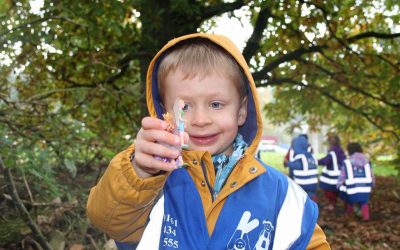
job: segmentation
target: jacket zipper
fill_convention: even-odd
[[[242,154],[236,162],[232,168],[232,172],[235,167],[236,167],[240,160],[244,158],[245,154]],[[225,185],[231,173],[229,173],[228,177],[225,179],[221,189],[222,191],[222,189]],[[217,196],[213,191],[212,196],[213,196],[213,200],[215,200]]]
[[[206,170],[206,168],[203,161],[201,161],[201,166],[205,180],[209,190],[211,197],[213,203],[216,197],[216,195],[214,198],[214,190],[211,186],[209,182]],[[235,164],[233,168],[232,167],[232,171],[236,166],[240,160],[244,158],[245,154],[242,154]],[[226,179],[224,185],[223,183],[223,187],[226,183],[227,179]]]
[[[213,193],[213,189],[210,184],[208,178],[205,166],[203,161],[201,161],[201,169],[202,167],[203,174],[205,178],[206,183],[208,187],[212,200],[212,202],[214,202]]]

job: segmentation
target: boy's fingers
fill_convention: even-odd
[[[141,135],[143,139],[143,140],[153,142],[160,142],[168,144],[172,146],[177,146],[180,144],[180,140],[179,136],[175,135],[164,130],[159,130],[153,129],[155,130],[146,130],[141,132],[143,132]]]
[[[138,154],[140,155],[135,155],[134,163],[136,167],[140,168],[144,171],[150,174],[157,174],[160,170],[167,171],[171,171],[175,169],[176,169],[176,167],[173,163],[169,162],[164,162],[160,160],[158,160],[152,156],[144,154]]]
[[[168,123],[167,123],[164,121],[157,118],[151,117],[145,117],[144,119],[143,117],[141,124],[143,129],[148,130],[153,129],[164,130],[168,127]]]
[[[180,154],[179,150],[158,143],[146,142],[145,142],[140,145],[140,149],[136,151],[139,151],[147,155],[163,157],[171,158],[172,159],[176,159],[179,155]]]

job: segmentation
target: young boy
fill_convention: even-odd
[[[115,157],[99,182],[91,191],[88,199],[87,212],[93,224],[104,231],[118,242],[140,242],[138,249],[307,249],[330,249],[323,232],[317,224],[318,210],[316,204],[310,200],[305,192],[281,173],[270,167],[266,166],[254,157],[262,132],[262,123],[255,85],[249,69],[239,50],[226,37],[209,34],[191,34],[171,40],[155,57],[150,64],[147,77],[147,102],[151,116],[142,119],[142,127],[137,135],[135,144]],[[182,152],[184,167],[178,168],[171,162],[158,160],[165,158],[176,159],[181,152],[173,148],[181,144],[178,136],[166,131],[168,125],[160,119],[165,112],[173,113],[173,104],[178,98],[184,101],[184,117],[189,149]]]

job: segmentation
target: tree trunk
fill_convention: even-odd
[[[146,1],[142,6],[140,19],[142,23],[142,33],[140,51],[150,55],[149,57],[142,57],[140,61],[141,75],[141,101],[140,99],[142,117],[148,114],[146,102],[146,76],[149,63],[153,57],[169,40],[182,35],[191,33],[195,33],[203,20],[200,12],[192,11],[195,9],[201,9],[201,4],[197,2],[191,2],[187,4],[190,5],[184,8],[191,13],[184,13],[174,8],[172,2],[168,1],[162,1],[152,0],[150,1]]]

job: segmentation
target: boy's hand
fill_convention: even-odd
[[[162,143],[168,144],[175,147],[180,147],[180,137],[166,131],[168,124],[164,121],[157,118],[147,117],[143,118],[141,123],[142,127],[137,134],[135,146],[135,156],[133,162],[137,175],[142,178],[147,178],[157,174],[161,171],[171,171],[177,168],[173,162],[165,162],[155,159],[154,156],[165,157],[172,159],[176,159],[179,155],[181,151],[161,144]]]

